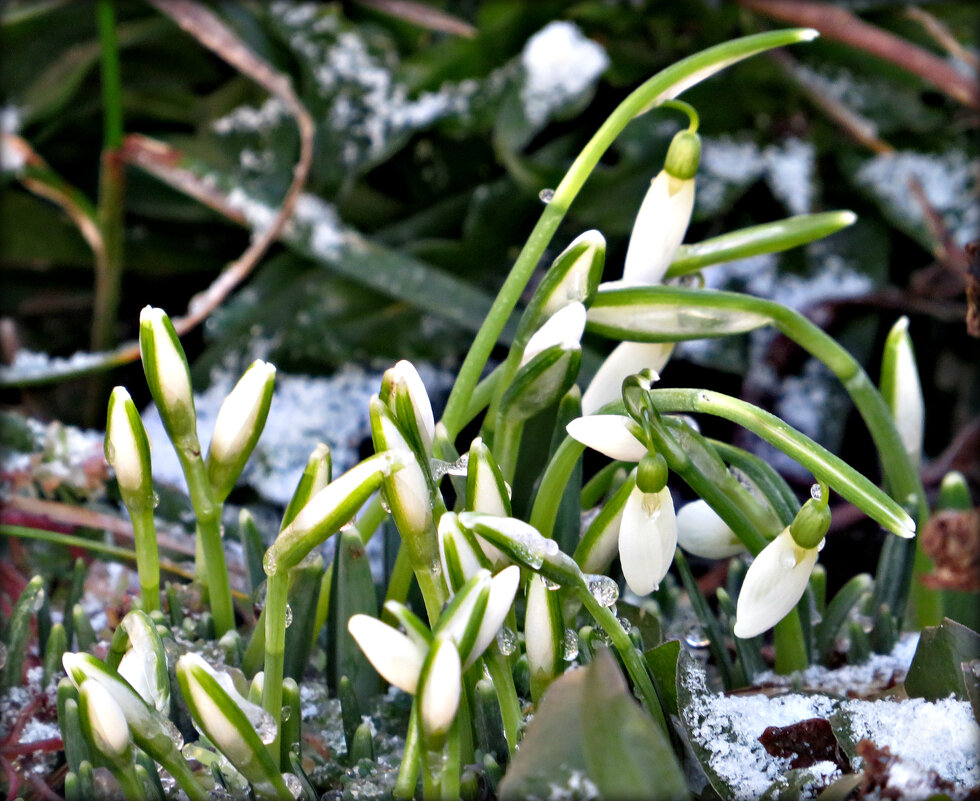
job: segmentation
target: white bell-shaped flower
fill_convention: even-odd
[[[628,376],[647,369],[659,374],[669,359],[674,347],[674,343],[622,342],[608,355],[590,382],[582,398],[582,411],[585,416],[595,414],[603,405],[620,399],[623,380]]]
[[[148,385],[170,438],[180,441],[196,436],[196,417],[188,363],[182,347],[170,319],[162,309],[146,306],[141,310],[139,340],[142,363]]]
[[[751,638],[773,627],[792,610],[804,593],[821,547],[805,548],[797,544],[787,527],[757,555],[747,571],[738,597],[734,633],[738,638]]]
[[[695,195],[695,179],[681,179],[670,175],[665,168],[652,181],[639,210],[632,231],[624,264],[623,279],[625,283],[644,285],[655,284],[661,281],[685,235],[690,221]]]
[[[492,577],[487,603],[475,641],[464,661],[464,670],[473,664],[483,653],[498,634],[512,606],[520,581],[520,568],[512,564]]]
[[[630,417],[623,415],[590,415],[573,419],[566,427],[567,433],[576,440],[612,459],[624,461],[637,462],[647,453],[647,447],[636,436],[633,431],[635,424]]]
[[[489,565],[489,561],[483,553],[478,543],[474,549],[475,540],[471,541],[459,524],[457,516],[454,512],[447,512],[440,518],[437,533],[440,561],[444,575],[450,577],[454,575],[453,565],[450,560],[460,568],[462,581],[466,581],[479,571]]]
[[[624,577],[631,590],[638,596],[644,596],[656,589],[668,571],[672,562],[677,542],[677,528],[673,502],[668,488],[664,487],[659,492],[645,493],[637,488],[633,489],[623,510],[619,539],[619,554]]]
[[[894,324],[887,338],[882,361],[882,389],[892,414],[903,445],[913,463],[917,465],[921,457],[924,431],[925,415],[923,395],[914,352],[908,330],[908,317],[902,317]]]
[[[676,520],[678,545],[684,550],[694,555],[710,559],[723,559],[745,551],[745,545],[709,505],[703,500],[699,499],[683,506],[677,513]]]

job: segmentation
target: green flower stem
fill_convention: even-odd
[[[405,744],[401,763],[393,792],[393,796],[396,801],[410,801],[415,795],[422,755],[420,741],[418,704],[417,695],[412,704],[405,740]]]
[[[610,491],[617,471],[621,469],[628,471],[628,463],[620,461],[612,461],[599,470],[583,487],[580,496],[580,502],[582,510],[587,510],[597,505]]]
[[[355,527],[359,534],[363,543],[367,544],[387,517],[388,513],[384,508],[379,495],[376,494],[362,509],[356,520]]]
[[[614,613],[608,608],[601,605],[589,591],[584,579],[580,579],[576,587],[582,601],[594,619],[606,631],[624,664],[631,679],[641,695],[644,705],[655,720],[669,737],[669,731],[661,702],[646,667],[644,660],[636,649]]]
[[[116,149],[121,146],[123,137],[123,119],[121,81],[119,57],[114,6],[112,0],[98,0],[96,10],[101,52],[101,70],[104,131],[103,141],[106,149]]]
[[[774,628],[774,642],[776,654],[775,669],[778,674],[784,675],[807,668],[809,664],[799,612],[794,608],[793,612],[778,622]]]
[[[824,482],[883,526],[901,536],[910,534],[911,519],[902,508],[865,477],[828,451],[775,416],[753,405],[721,393],[692,389],[658,389],[651,391],[651,397],[661,413],[673,412],[708,413],[734,422],[751,431],[804,466],[819,480]]]
[[[284,662],[289,570],[279,570],[267,577],[267,584],[265,604],[265,641],[264,674],[262,688],[262,708],[270,714],[277,725],[277,736],[267,747],[274,761],[278,766],[280,753],[278,732],[281,727],[282,711],[282,688],[284,672]]]
[[[529,523],[545,537],[551,536],[564,489],[574,469],[584,450],[585,446],[567,435],[554,453],[543,474],[532,508]]]
[[[234,628],[234,611],[220,528],[221,505],[214,500],[200,448],[195,436],[194,447],[175,446],[187,483],[196,518],[201,552],[204,556],[205,568],[204,573],[217,638]]]
[[[130,513],[134,531],[134,540],[138,575],[141,588],[141,598],[144,611],[149,612],[160,610],[160,570],[153,509],[151,508],[131,509]]]
[[[491,646],[493,653],[488,654],[484,660],[497,694],[505,735],[510,753],[513,754],[516,749],[518,742],[519,729],[522,718],[520,703],[517,694],[510,665],[507,657],[499,652],[495,646]]]
[[[524,425],[524,421],[514,421],[499,416],[497,428],[493,437],[493,452],[505,481],[511,483],[514,477]]]
[[[135,766],[131,764],[125,767],[113,765],[108,766],[113,776],[119,783],[124,798],[128,801],[143,801],[145,795],[142,787],[135,773]]]
[[[404,542],[400,542],[394,564],[389,577],[384,602],[393,601],[400,603],[405,603],[414,574],[407,547]],[[397,619],[384,608],[381,616],[382,620],[394,626],[399,626]]]
[[[205,789],[187,763],[175,749],[152,755],[173,778],[191,801],[210,801],[211,797],[209,792]]]
[[[685,89],[723,68],[762,51],[814,38],[817,33],[804,29],[791,29],[747,36],[713,47],[684,59],[661,71],[632,92],[611,114],[576,158],[543,211],[475,337],[454,384],[442,420],[453,440],[459,432],[480,375],[526,285],[572,202],[606,151],[634,117],[679,94]],[[518,366],[525,342],[514,341],[494,394],[497,399],[509,385]]]

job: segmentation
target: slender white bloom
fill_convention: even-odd
[[[109,403],[106,433],[106,458],[113,468],[124,500],[140,502],[152,498],[151,469],[148,439],[130,395],[125,388],[118,386],[112,390]]]
[[[573,263],[565,269],[560,281],[549,287],[545,286],[544,281],[538,291],[548,291],[540,311],[545,318],[550,317],[566,305],[573,302],[586,302],[598,283],[604,262],[606,243],[601,233],[595,229],[582,232],[555,260],[553,266],[560,265],[563,259],[569,258],[577,251],[581,251]]]
[[[170,706],[170,683],[164,646],[153,622],[146,613],[140,610],[133,610],[124,617],[119,626],[125,631],[129,641],[129,646],[118,665],[118,673],[126,680],[145,702],[165,715],[169,714]]]
[[[757,555],[747,571],[738,597],[734,635],[740,638],[751,638],[771,628],[790,612],[803,595],[816,561],[821,545],[815,548],[803,548],[796,543],[787,527]]]
[[[483,653],[495,638],[512,606],[520,580],[520,569],[514,564],[497,573],[492,579],[487,603],[474,644],[465,658],[464,669],[473,664]]]
[[[461,678],[462,668],[459,654],[455,644],[450,638],[436,637],[431,648],[428,667],[424,682],[419,691],[419,710],[422,727],[427,737],[441,737],[448,733],[458,709],[461,693]]]
[[[406,360],[400,360],[387,372],[392,384],[392,392],[396,395],[403,390],[407,395],[414,413],[416,425],[427,452],[431,451],[434,436],[435,426],[434,417],[430,400],[424,385],[414,365]]]
[[[250,451],[258,434],[265,422],[271,399],[276,368],[267,362],[256,360],[245,372],[225,399],[219,408],[209,449],[209,457],[226,462],[237,461],[245,450]]]
[[[560,671],[563,658],[563,645],[564,631],[560,609],[560,602],[547,587],[543,578],[539,575],[533,575],[528,585],[525,618],[525,637],[526,651],[531,681],[532,695],[536,700],[547,685]]]
[[[644,285],[660,283],[686,233],[694,205],[695,179],[680,179],[672,176],[664,169],[654,178],[645,196],[635,220],[626,255],[623,276],[623,282]]]
[[[603,405],[621,399],[622,382],[628,376],[647,368],[658,374],[669,360],[675,343],[622,342],[608,355],[590,382],[582,398],[582,414],[587,415],[595,414]]]
[[[386,681],[410,694],[415,694],[420,673],[428,651],[397,630],[375,618],[361,614],[355,614],[348,620],[348,630],[373,666]]]
[[[95,746],[103,755],[113,759],[121,759],[130,751],[132,744],[131,733],[124,714],[118,703],[104,686],[94,679],[85,679],[79,688],[79,713],[85,717]]]
[[[715,559],[726,558],[745,551],[745,546],[728,526],[704,500],[699,499],[683,506],[677,513],[676,520],[678,545],[687,552],[704,558]]]
[[[924,400],[914,352],[908,330],[908,317],[902,317],[894,324],[886,340],[882,366],[882,382],[886,400],[891,410],[903,445],[913,463],[917,464],[921,457],[925,419]]]
[[[149,387],[169,432],[178,436],[188,436],[193,433],[195,417],[193,396],[187,360],[169,318],[162,309],[146,306],[140,313],[140,352]]]
[[[629,587],[636,595],[643,596],[655,590],[668,571],[673,558],[677,540],[677,529],[673,503],[668,487],[654,493],[645,493],[635,487],[624,506],[619,538],[619,553],[624,576]]]
[[[522,355],[521,366],[530,361],[534,356],[556,345],[566,350],[578,349],[585,328],[587,313],[583,303],[575,302],[564,306],[555,313],[528,339]]]
[[[415,533],[427,530],[432,522],[432,506],[428,482],[415,454],[395,420],[376,394],[370,399],[372,432],[376,448],[383,448],[399,456],[403,464],[402,468],[390,475],[385,482],[385,493],[396,523],[403,531]]]
[[[638,462],[647,452],[647,448],[632,432],[633,419],[624,415],[589,415],[572,420],[566,427],[568,434],[578,441],[589,447],[602,453],[612,459],[633,462]]]
[[[467,510],[503,517],[509,516],[511,512],[509,490],[491,453],[479,437],[474,439],[471,445],[467,470]],[[477,534],[476,539],[484,554],[495,568],[507,565],[509,560],[503,552]]]

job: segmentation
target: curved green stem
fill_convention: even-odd
[[[262,707],[270,714],[277,725],[277,737],[266,746],[275,763],[279,764],[279,733],[282,717],[282,689],[284,670],[284,661],[289,575],[288,570],[279,570],[273,574],[268,576],[264,611],[265,615],[265,641],[264,674],[262,686]]]
[[[509,317],[549,243],[575,197],[608,148],[633,118],[668,99],[672,99],[691,86],[733,63],[766,50],[814,38],[815,32],[804,29],[768,32],[740,38],[711,48],[682,60],[658,73],[632,92],[611,114],[576,158],[543,211],[475,337],[454,384],[442,420],[453,440],[460,431],[463,417],[482,371]],[[525,343],[514,341],[496,390],[497,396],[504,391],[512,379]]]
[[[545,537],[551,536],[564,489],[576,464],[586,447],[567,435],[554,453],[545,470],[534,501],[529,521],[531,525]]]
[[[513,675],[507,657],[495,650],[494,654],[488,654],[484,659],[497,693],[505,735],[510,753],[513,754],[517,747],[519,730],[522,715],[519,701],[513,679]]]

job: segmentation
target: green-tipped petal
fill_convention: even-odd
[[[141,357],[146,380],[168,434],[175,443],[183,443],[196,440],[196,417],[188,363],[181,344],[171,321],[162,309],[147,306],[141,311],[139,340]]]
[[[151,475],[150,445],[144,427],[129,393],[122,387],[115,387],[110,396],[107,415],[105,445],[105,457],[114,470],[122,498],[127,507],[136,510],[152,508],[154,502]]]

